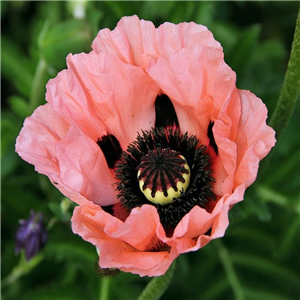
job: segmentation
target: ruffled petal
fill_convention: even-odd
[[[183,237],[192,239],[199,236],[199,235],[203,235],[211,228],[214,215],[210,213],[209,213],[204,209],[198,206],[196,206],[187,214],[186,214],[180,222],[175,229],[173,234],[172,239],[177,239]]]
[[[116,56],[122,61],[145,69],[152,58],[157,58],[160,52],[156,42],[156,29],[152,22],[141,20],[136,16],[126,17],[121,19],[114,30],[104,29],[100,31],[93,42],[92,47],[95,53],[107,53]]]
[[[59,117],[52,109],[50,105],[46,104],[37,108],[31,117],[26,118],[24,125],[16,141],[16,151],[23,159],[32,164],[35,165],[35,168],[39,173],[51,175],[57,172],[58,166],[56,159],[55,160],[56,155],[55,150],[56,144],[60,139],[64,138],[70,125],[63,117]]]
[[[140,129],[147,130],[154,126],[155,118],[155,112],[154,103],[159,92],[159,88],[154,81],[139,68],[125,64],[111,55],[102,54],[96,55],[88,54],[79,54],[74,56],[70,55],[67,60],[69,68],[75,75],[77,80],[85,91],[85,96],[94,115],[104,123],[108,132],[116,137],[124,150],[136,137],[137,133]]]
[[[249,91],[240,90],[239,93],[241,99],[242,111],[238,129],[237,137],[235,141],[238,146],[238,154],[237,169],[235,177],[235,185],[245,184],[247,187],[255,181],[258,171],[259,161],[267,155],[275,144],[276,141],[275,136],[275,131],[270,127],[266,125],[267,113],[267,109],[264,103],[257,97]]]
[[[157,32],[157,43],[162,57],[168,57],[180,50],[186,48],[197,46],[204,46],[206,47],[222,49],[220,43],[215,40],[211,32],[205,26],[196,24],[194,22],[174,24],[167,22],[158,27]]]
[[[160,58],[157,63],[148,68],[147,72],[157,83],[161,87],[162,91],[168,95],[172,101],[178,118],[180,127],[182,132],[188,132],[197,136],[203,144],[208,144],[207,131],[209,123],[212,119],[217,117],[223,103],[229,98],[234,86],[235,80],[235,76],[234,72],[223,64],[223,54],[220,49],[196,46],[195,47],[183,49],[179,51],[167,58]],[[224,91],[221,98],[220,88]]]
[[[91,203],[75,209],[72,220],[72,226],[74,233],[81,235],[83,239],[92,243],[100,250],[100,266],[103,268],[117,268],[127,272],[137,273],[141,276],[157,276],[162,275],[179,255],[186,252],[195,251],[204,246],[211,240],[223,236],[229,223],[228,218],[228,212],[232,203],[242,200],[245,188],[242,186],[237,188],[233,194],[224,196],[217,204],[212,213],[208,213],[203,209],[196,206],[186,215],[178,225],[173,233],[172,237],[167,237],[160,223],[156,209],[150,205],[143,205],[142,207],[133,209],[129,217],[123,222],[116,218],[105,212],[98,206]],[[162,250],[158,247],[165,247],[167,250]],[[211,229],[211,233],[206,232]]]
[[[55,110],[58,114],[70,119],[70,122],[75,122],[78,127],[86,134],[95,141],[102,136],[107,134],[105,126],[94,113],[93,108],[86,94],[86,92],[81,85],[74,73],[68,69],[60,72],[56,78],[50,80],[47,85],[46,99],[51,105],[53,110]]]
[[[203,247],[212,240],[223,236],[229,224],[228,213],[232,205],[233,204],[243,200],[245,186],[241,185],[231,194],[226,194],[223,198],[219,199],[211,213],[209,213],[202,209],[196,206],[186,215],[177,226],[172,237],[170,238],[161,238],[164,242],[171,246],[171,250],[170,255],[178,256],[178,255],[192,251],[195,251]],[[210,233],[207,231],[211,229]]]
[[[86,135],[77,127],[71,127],[65,138],[59,141],[56,146],[57,158],[59,162],[59,166],[60,176],[64,185],[78,192],[86,198],[97,204],[106,206],[118,202],[117,197],[116,188],[114,184],[116,180],[113,171],[108,167],[104,156],[98,145]]]
[[[142,207],[138,207],[132,210],[129,216],[124,223],[124,225],[117,230],[112,231],[111,229],[105,230],[108,235],[116,239],[120,239],[132,246],[139,251],[143,251],[151,249],[159,248],[160,242],[156,236],[156,230],[158,225],[162,228],[160,222],[159,217],[156,210],[153,206],[149,205],[143,205]],[[138,226],[139,223],[143,226]]]
[[[146,205],[141,208],[133,210],[131,215],[124,223],[118,219],[105,212],[99,207],[91,203],[86,205],[75,208],[72,219],[72,226],[73,232],[79,234],[84,239],[95,245],[100,251],[100,266],[103,268],[117,268],[126,271],[138,274],[141,276],[158,276],[165,272],[172,262],[168,252],[164,251],[153,252],[153,245],[151,241],[156,238],[155,233],[156,229],[159,225],[157,212],[153,206]],[[137,226],[135,222],[146,218],[148,222],[143,222],[143,226]]]
[[[25,119],[24,125],[16,141],[16,152],[27,162],[34,165],[36,171],[49,177],[50,181],[67,197],[79,204],[83,204],[88,201],[77,191],[64,184],[61,178],[59,166],[59,160],[56,149],[56,144],[66,137],[70,125],[68,120],[56,114],[48,103],[46,105],[38,107],[31,116]]]
[[[195,24],[194,22],[186,23],[182,23],[177,25],[167,22],[163,24],[156,29],[152,22],[141,20],[136,16],[123,17],[118,23],[114,30],[104,29],[100,31],[94,41],[92,46],[95,53],[107,53],[116,56],[124,62],[146,69],[152,63],[161,57],[168,57],[183,48],[192,47],[196,45],[206,46],[221,49],[220,43],[215,40],[211,32],[204,26]]]

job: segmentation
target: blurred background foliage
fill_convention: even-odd
[[[122,16],[136,14],[141,18],[153,21],[157,27],[165,21],[174,22],[193,21],[207,26],[223,46],[226,61],[238,75],[237,87],[243,89],[248,89],[263,99],[272,115],[282,85],[291,47],[299,2],[258,2],[254,1],[206,2],[170,2],[138,1],[134,2],[96,1],[77,2],[73,1],[19,1],[13,2],[1,1],[1,94],[2,102],[1,139],[2,189],[2,300],[56,300],[99,299],[104,280],[95,271],[97,256],[94,247],[72,233],[69,221],[73,205],[50,184],[47,178],[34,172],[34,167],[22,161],[14,151],[15,140],[22,126],[25,117],[30,115],[37,106],[44,103],[45,83],[66,67],[65,59],[68,53],[89,52],[92,40],[100,29],[106,27],[113,29]],[[219,241],[214,241],[199,251],[181,256],[178,260],[173,280],[163,299],[208,300],[216,299],[291,300],[300,298],[300,282],[299,227],[300,223],[299,182],[300,159],[299,120],[300,107],[299,102],[288,127],[272,152],[272,159],[267,163],[263,161],[257,182],[246,191],[245,200],[230,211],[230,225],[224,238]],[[49,231],[49,241],[45,248],[27,264],[22,256],[14,255],[14,236],[20,219],[28,218],[31,209],[44,213]],[[109,299],[135,299],[149,279],[130,274],[121,273],[110,281]]]

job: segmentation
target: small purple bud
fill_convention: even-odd
[[[31,211],[30,216],[27,220],[20,220],[20,226],[16,233],[16,245],[15,250],[17,255],[23,248],[25,252],[25,256],[27,261],[33,257],[45,246],[47,239],[47,234],[45,226],[43,220],[43,216],[41,212],[36,213],[33,211]]]

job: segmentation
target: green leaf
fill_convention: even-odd
[[[67,55],[70,53],[89,52],[91,48],[92,39],[91,28],[88,23],[82,20],[69,20],[53,25],[46,24],[39,38],[38,44],[39,46],[41,56],[46,62],[49,66],[58,70],[65,68],[65,63]]]
[[[108,6],[113,13],[113,15],[119,19],[126,15],[124,12],[125,7],[124,5],[124,1],[123,3],[119,1],[103,1],[104,4]],[[128,4],[127,6],[129,6]]]
[[[282,283],[280,284],[285,284],[289,286],[293,286],[299,290],[300,293],[299,284],[300,280],[300,276],[293,271],[279,264],[274,262],[270,259],[259,257],[256,255],[241,253],[231,253],[231,257],[234,264],[242,266],[250,272],[251,269],[255,273],[264,274],[269,280],[271,279]]]
[[[218,23],[212,22],[210,26],[209,27],[210,29],[213,33],[216,40],[220,42],[224,50],[225,61],[226,61],[236,44],[239,36],[239,34],[238,30],[231,25],[226,23]]]
[[[257,45],[257,41],[261,30],[261,26],[259,25],[253,25],[240,33],[239,38],[236,43],[236,45],[232,51],[234,54],[231,59],[230,65],[233,70],[235,70],[238,75],[240,75],[243,71],[245,67],[245,62],[248,62],[249,56],[253,48]]]
[[[283,295],[282,295],[276,291],[259,290],[257,289],[247,288],[249,289],[245,289],[245,293],[247,300],[270,300],[291,300],[291,298],[288,298]]]
[[[1,128],[1,170],[2,178],[9,174],[13,171],[19,160],[18,156],[15,152],[15,140],[18,133],[20,129],[18,125],[21,123],[21,120],[17,118],[13,113],[6,111],[2,111]]]
[[[180,5],[180,2],[176,4],[176,2],[174,1],[161,1],[158,6],[156,1],[147,1],[142,4],[144,4],[142,10],[143,15],[145,15],[145,18],[150,19],[155,19],[162,18],[167,14],[169,14],[173,16],[171,13],[172,10],[173,12],[174,6],[179,5]]]
[[[20,158],[18,156],[14,151],[8,151],[6,154],[2,155],[1,160],[1,174],[2,178],[4,178],[13,172],[18,164]],[[12,147],[11,147],[12,149],[14,148]]]
[[[12,83],[17,90],[25,97],[29,97],[32,80],[33,76],[32,67],[30,62],[27,57],[24,56],[24,51],[20,51],[14,43],[10,41],[7,37],[3,36],[1,38],[1,74]]]
[[[81,265],[83,268],[86,267],[86,264],[90,264],[93,265],[97,256],[95,248],[84,242],[77,242],[71,241],[71,236],[68,241],[64,241],[50,242],[44,250],[45,256],[47,258],[54,258],[60,261],[69,260],[73,261]],[[71,231],[69,234],[72,235]]]
[[[8,1],[1,1],[0,6],[1,4],[0,14],[1,12],[1,17],[2,19],[5,15],[7,13],[9,4]]]
[[[12,111],[18,116],[22,119],[26,118],[27,117],[29,112],[28,105],[27,101],[23,98],[18,96],[11,96],[9,99],[9,101]]]
[[[256,190],[259,197],[265,202],[271,202],[275,203],[279,205],[286,206],[289,204],[288,198],[285,196],[280,194],[265,186],[257,185]]]
[[[197,8],[195,20],[196,23],[201,24],[208,26],[213,24],[213,23],[217,24],[214,21],[214,17],[216,9],[216,3],[213,1],[201,1],[197,2],[191,2],[197,4]]]
[[[33,269],[37,267],[37,266],[43,259],[43,258],[42,254],[38,254],[28,261],[26,261],[24,251],[21,252],[21,257],[18,265],[14,267],[11,273],[4,279],[2,283],[2,287],[7,286],[12,284],[24,275],[30,273]]]
[[[79,300],[86,299],[85,296],[87,295],[82,294],[82,290],[81,290],[75,286],[60,286],[57,284],[52,284],[52,285],[44,287],[40,287],[33,290],[27,290],[21,299],[24,300],[54,300],[52,299],[61,300]]]

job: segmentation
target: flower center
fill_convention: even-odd
[[[145,131],[137,135],[136,140],[129,144],[127,150],[122,152],[121,157],[115,166],[116,183],[118,194],[121,206],[129,212],[136,207],[140,207],[145,204],[152,205],[156,207],[161,222],[164,228],[175,228],[182,218],[196,205],[205,209],[209,209],[209,203],[216,198],[212,190],[213,185],[215,180],[212,176],[212,171],[210,167],[211,159],[206,147],[194,136],[189,136],[188,133],[182,134],[178,128],[165,128],[161,127]]]
[[[169,148],[165,148],[158,147],[157,149],[149,150],[147,154],[141,158],[141,162],[138,168],[137,178],[138,178],[140,189],[147,199],[153,203],[163,205],[171,203],[176,199],[183,195],[189,185],[191,174],[187,161],[180,153]]]

